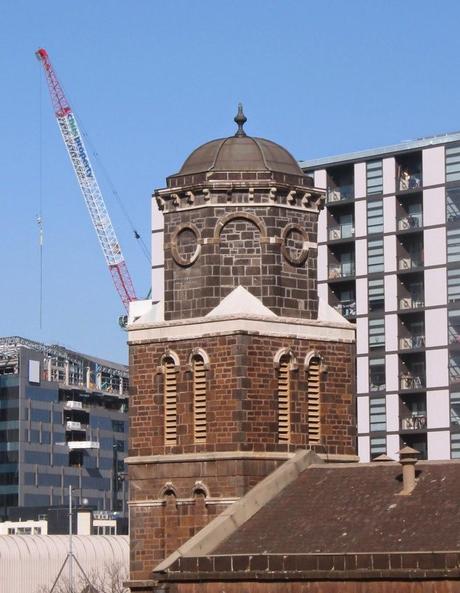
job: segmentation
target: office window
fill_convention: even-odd
[[[125,442],[121,440],[116,440],[114,443],[115,446],[117,451],[122,452],[126,451],[125,450]]]
[[[447,273],[448,295],[448,301],[453,302],[460,301],[460,269],[448,269]]]
[[[382,160],[373,161],[367,162],[366,167],[367,193],[369,195],[375,194],[379,194],[383,193],[383,173]]]
[[[370,274],[384,271],[384,254],[383,239],[368,241],[368,273]]]
[[[460,220],[460,188],[448,188],[446,194],[446,214],[447,222],[454,222]]]
[[[456,353],[450,352],[449,355],[449,379],[450,383],[460,384],[460,353]]]
[[[386,410],[385,397],[370,397],[370,432],[385,431],[386,429]]]
[[[368,304],[370,312],[378,311],[382,311],[384,308],[384,278],[379,278],[377,279],[370,279],[368,282]]]
[[[450,421],[451,425],[460,428],[460,392],[452,392],[450,395]]]
[[[383,233],[383,199],[375,199],[367,201],[367,216],[368,234],[375,233]]]
[[[447,260],[449,263],[458,262],[460,261],[460,229],[449,229],[447,232]]]
[[[452,459],[456,459],[460,458],[460,433],[452,433],[451,436],[451,457]]]
[[[385,343],[385,333],[384,318],[370,318],[369,321],[368,331],[369,343],[369,348],[376,348],[383,347]]]
[[[386,440],[383,436],[379,438],[370,438],[370,454],[371,460],[378,456],[382,454],[386,454]]]
[[[31,419],[32,421],[49,423],[50,421],[50,411],[48,410],[40,409],[36,408],[32,408],[31,411]]]
[[[370,391],[381,391],[385,390],[386,385],[385,374],[385,357],[379,358],[371,358],[369,361],[369,387]]]
[[[125,422],[116,420],[112,420],[112,431],[115,432],[125,432]]]
[[[456,146],[446,147],[445,153],[446,157],[446,182],[460,181],[460,146]]]

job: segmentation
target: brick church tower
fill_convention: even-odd
[[[130,484],[131,590],[150,591],[148,580],[155,565],[292,455],[298,448],[308,448],[329,458],[349,460],[355,453],[353,382],[354,327],[318,299],[316,280],[317,256],[317,217],[324,203],[324,191],[313,187],[312,179],[304,175],[294,158],[282,147],[269,140],[247,136],[243,127],[246,120],[240,105],[235,121],[238,127],[235,135],[203,144],[188,157],[178,173],[167,178],[167,187],[153,193],[164,218],[165,303],[137,303],[138,314],[131,314],[129,327],[131,399],[129,469]]]

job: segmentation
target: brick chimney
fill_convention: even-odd
[[[416,485],[415,472],[415,464],[417,463],[420,452],[408,446],[406,446],[399,451],[398,453],[400,457],[400,464],[402,465],[403,477],[403,490],[399,493],[402,495],[409,495],[414,489]]]

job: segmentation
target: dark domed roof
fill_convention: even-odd
[[[271,171],[293,175],[303,175],[303,172],[294,158],[288,151],[278,144],[266,139],[240,135],[211,141],[195,149],[185,161],[178,175],[187,175],[210,171]]]
[[[239,104],[237,114],[233,120],[238,124],[238,129],[235,135],[230,137],[211,141],[195,149],[185,161],[177,176],[187,176],[211,172],[270,172],[304,177],[304,173],[292,155],[283,147],[267,139],[252,137],[247,136],[243,128],[246,118],[241,104]]]

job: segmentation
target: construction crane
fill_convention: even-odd
[[[81,135],[76,119],[53,68],[48,55],[45,49],[36,50],[36,56],[43,65],[56,118],[68,153],[74,169],[76,176],[107,264],[111,273],[116,289],[127,311],[129,302],[137,300],[132,281],[117,238],[99,186]]]

